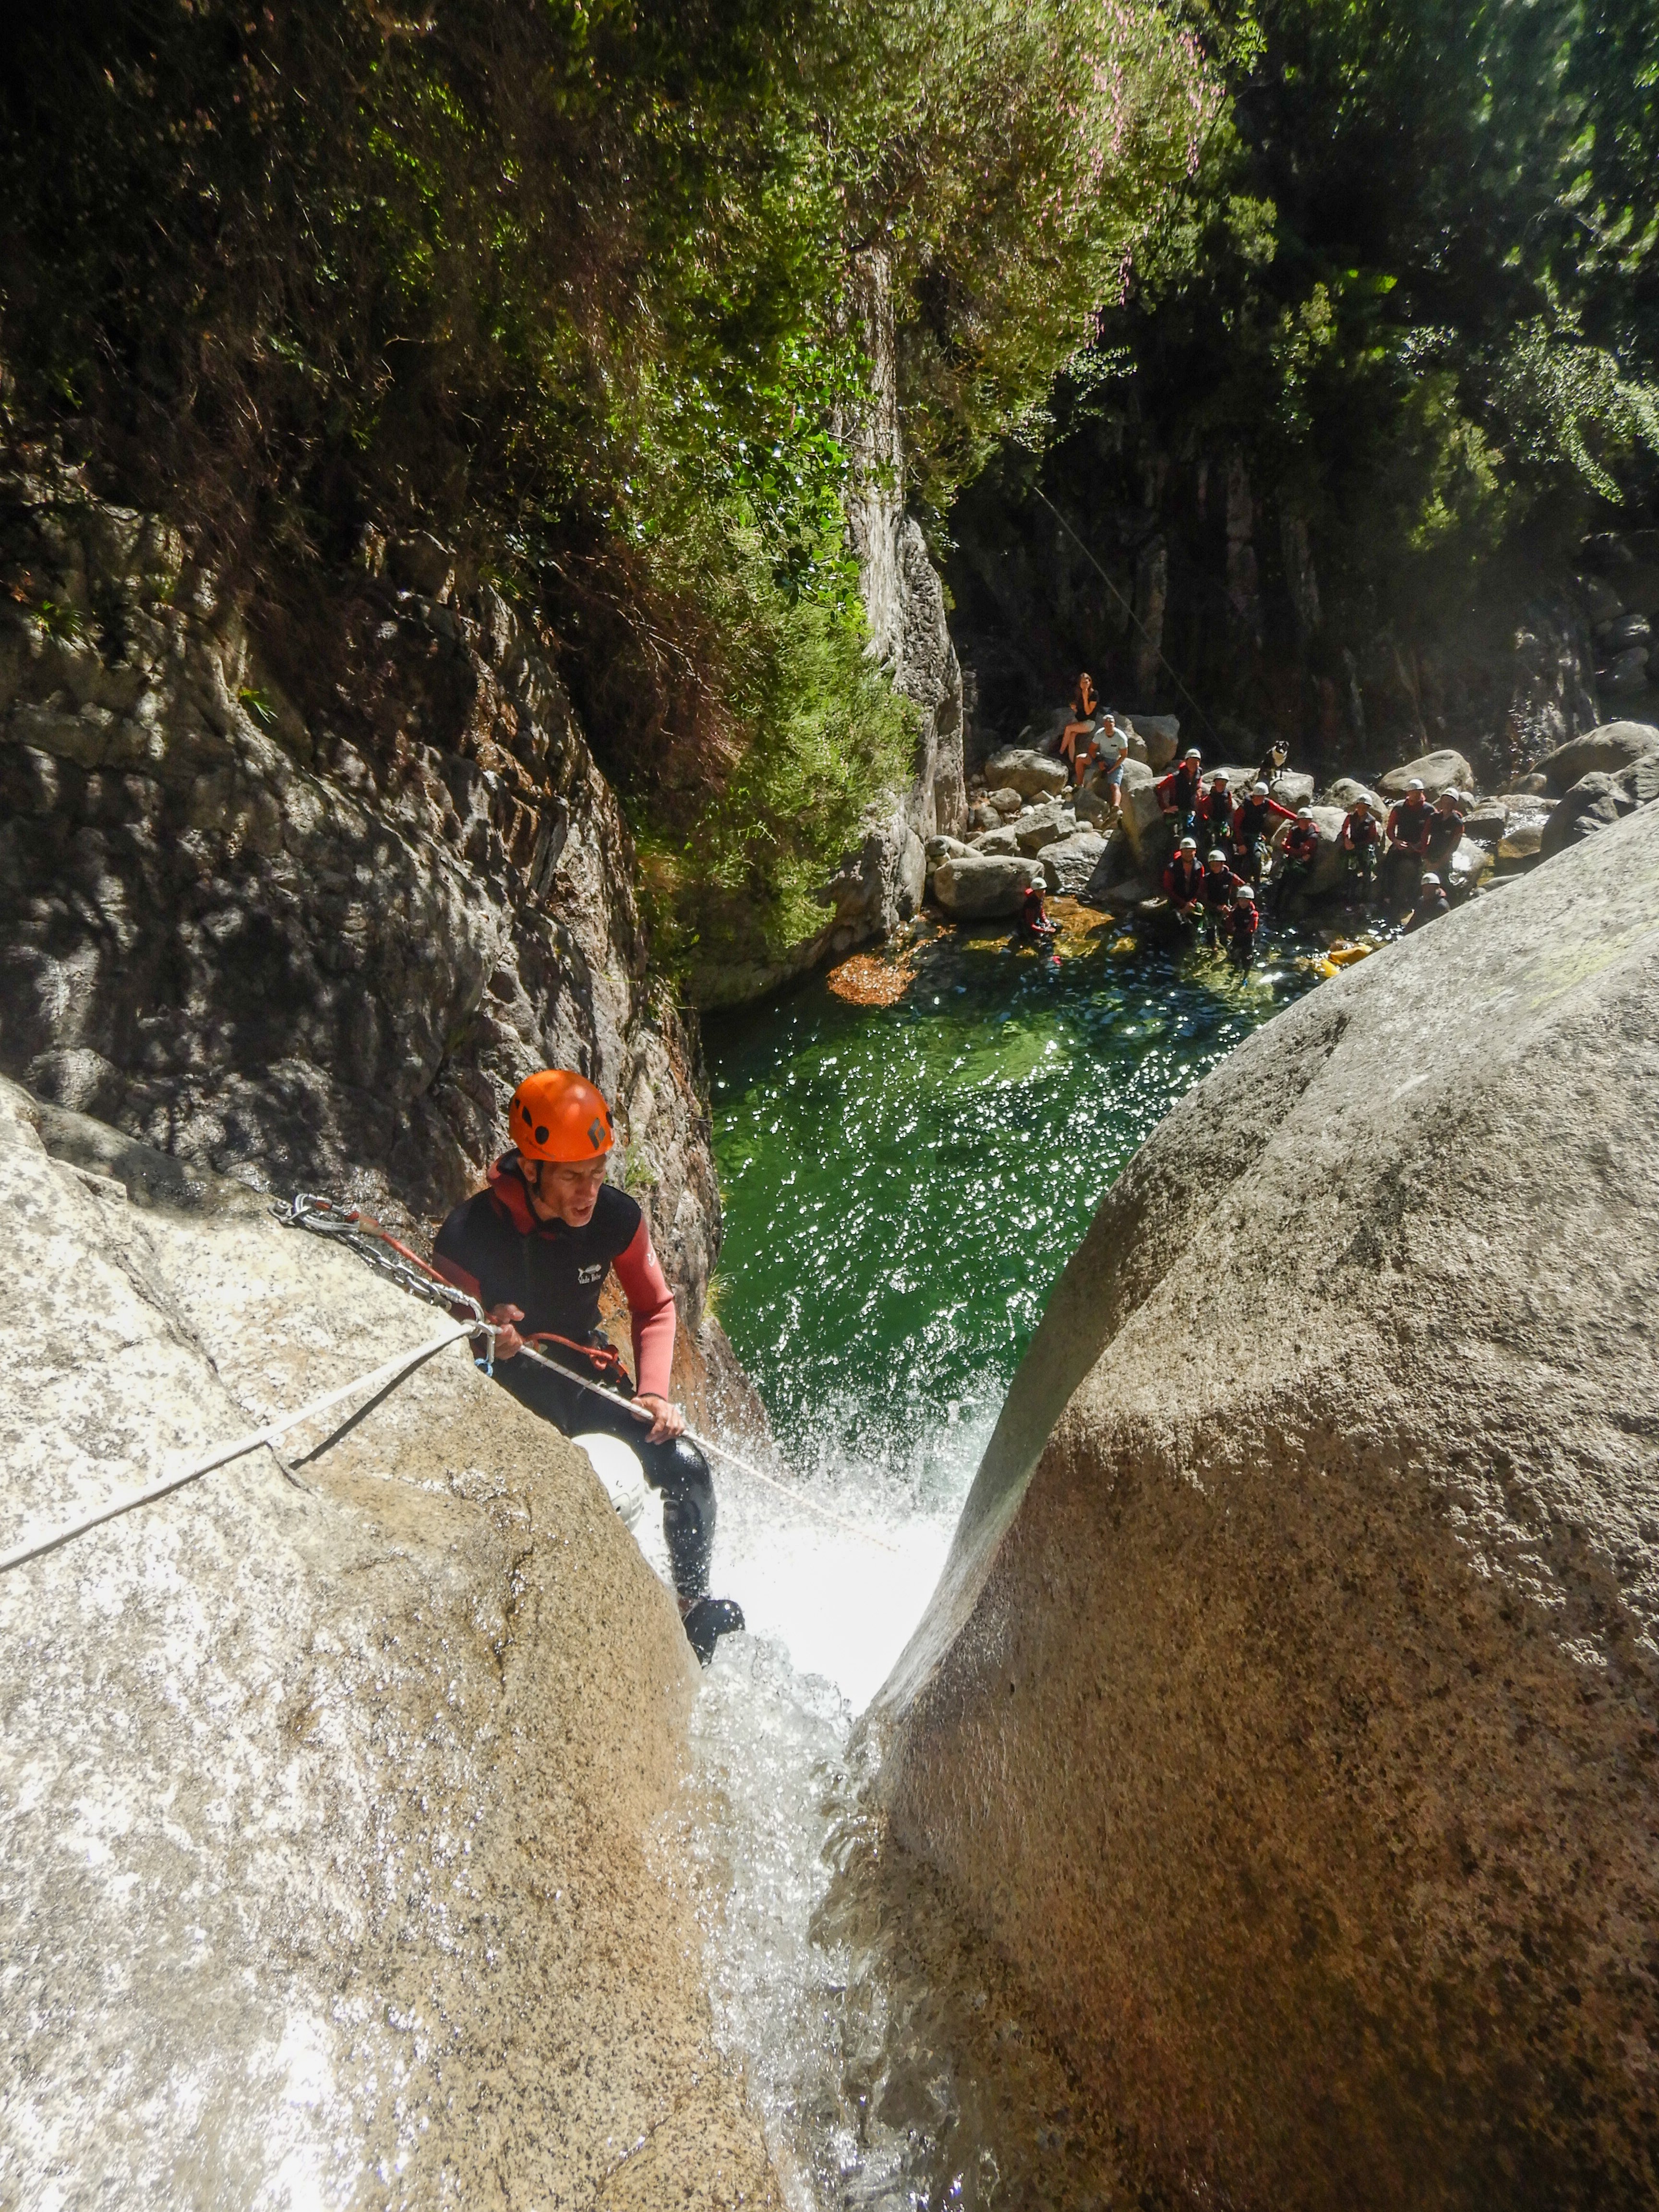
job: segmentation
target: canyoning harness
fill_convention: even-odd
[[[446,1279],[378,1221],[348,1202],[314,1194],[298,1193],[288,1205],[274,1204],[271,1213],[286,1226],[302,1229],[346,1246],[380,1274],[428,1304],[465,1311],[476,1322],[475,1334],[487,1338],[487,1350],[476,1364],[493,1377],[495,1329],[478,1300]],[[620,1407],[647,1428],[655,1422],[652,1410],[636,1401],[634,1385],[616,1350],[606,1342],[583,1344],[550,1331],[523,1339],[518,1357],[545,1369],[605,1402]],[[890,1553],[898,1547],[818,1504],[796,1487],[764,1473],[729,1449],[686,1427],[682,1432],[688,1443],[731,1465],[749,1478],[789,1498],[799,1507],[867,1543]],[[585,1363],[582,1372],[537,1346],[551,1344]]]

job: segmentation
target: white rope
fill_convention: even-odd
[[[724,1446],[704,1437],[689,1427],[681,1431],[686,1440],[707,1454],[714,1454],[755,1481],[767,1486],[791,1500],[794,1504],[867,1544],[899,1557],[899,1547],[871,1531],[840,1516],[795,1487],[763,1472]],[[515,1357],[526,1358],[629,1413],[642,1424],[651,1425],[655,1418],[649,1409],[583,1376],[526,1343]]]
[[[164,1497],[234,1460],[276,1440],[362,1391],[374,1395],[444,1348],[476,1333],[476,1324],[457,1322],[437,1337],[314,1400],[295,1412],[213,1449],[182,1470],[116,1500],[76,1522],[22,1544],[0,1556],[0,1573],[10,1571],[137,1507]]]

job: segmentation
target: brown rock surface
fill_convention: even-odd
[[[1099,2107],[1123,2119],[1148,2167],[1176,2193],[1242,2208],[1636,2207],[1659,2195],[1659,809],[1646,810],[1322,987],[1255,1036],[1178,1106],[1117,1182],[1056,1290],[980,1469],[939,1594],[876,1710],[891,1825],[1012,1961]]]
[[[476,1372],[464,1348],[444,1351],[354,1425],[350,1407],[280,1446],[255,1454],[0,1577],[7,1664],[0,1698],[1,2202],[80,2206],[732,2206],[774,2202],[760,2139],[712,2051],[695,1927],[658,1824],[676,1786],[696,1673],[672,1607],[579,1455]],[[170,1186],[177,1207],[149,1203],[173,1171],[108,1132],[106,1165],[124,1168],[133,1193],[47,1157],[24,1095],[0,1085],[0,1179],[8,1282],[0,1547],[53,1525],[432,1336],[441,1322],[337,1250],[279,1227],[236,1185]]]

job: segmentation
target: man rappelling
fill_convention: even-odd
[[[705,1665],[720,1636],[744,1626],[737,1604],[708,1595],[717,1510],[711,1475],[705,1456],[684,1435],[684,1414],[668,1395],[677,1324],[676,1308],[638,1202],[605,1178],[614,1139],[611,1112],[601,1093],[576,1073],[546,1068],[521,1081],[508,1107],[512,1148],[489,1168],[487,1188],[455,1207],[444,1222],[433,1252],[436,1272],[483,1306],[495,1330],[494,1377],[522,1403],[568,1436],[596,1431],[621,1437],[638,1455],[647,1482],[662,1494],[664,1529],[686,1636]],[[599,1328],[601,1290],[613,1268],[629,1309],[636,1386]],[[649,1426],[574,1380],[519,1356],[526,1346],[541,1346],[564,1368],[635,1402],[653,1416]]]

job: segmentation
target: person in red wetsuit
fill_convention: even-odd
[[[1200,795],[1198,810],[1198,833],[1211,844],[1224,846],[1230,837],[1233,807],[1228,773],[1224,769],[1214,771]]]
[[[1155,785],[1160,807],[1178,836],[1194,830],[1199,818],[1199,804],[1201,794],[1201,757],[1197,748],[1189,748],[1176,768]]]
[[[1203,911],[1205,870],[1199,860],[1195,839],[1185,836],[1163,873],[1163,890],[1178,920],[1188,927],[1195,926]]]
[[[1291,896],[1307,888],[1323,836],[1310,807],[1297,808],[1296,817],[1279,848],[1279,858],[1273,881],[1273,913],[1276,921],[1285,912]]]
[[[1205,918],[1204,937],[1206,945],[1214,948],[1225,931],[1239,880],[1229,865],[1227,854],[1218,847],[1208,853],[1201,881],[1201,897]]]
[[[705,1665],[719,1636],[744,1625],[736,1605],[708,1595],[717,1507],[707,1460],[684,1436],[684,1415],[668,1395],[678,1316],[640,1205],[605,1176],[614,1139],[610,1109],[598,1090],[573,1071],[546,1069],[520,1082],[508,1109],[513,1146],[489,1167],[486,1188],[451,1211],[434,1243],[434,1266],[443,1278],[478,1301],[496,1328],[494,1378],[530,1409],[568,1435],[604,1431],[622,1437],[639,1456],[647,1481],[663,1495],[665,1534],[687,1637]],[[633,1386],[599,1329],[601,1287],[613,1268],[629,1305],[637,1387]],[[549,1357],[650,1411],[650,1427],[574,1381],[519,1356],[539,1335],[559,1340],[542,1347]]]
[[[1261,918],[1252,885],[1249,882],[1238,884],[1227,921],[1228,957],[1231,963],[1242,971],[1248,969],[1254,959]]]
[[[1258,781],[1234,810],[1230,832],[1231,859],[1235,872],[1254,883],[1259,882],[1276,822],[1293,820],[1292,811],[1272,799],[1267,785]]]

